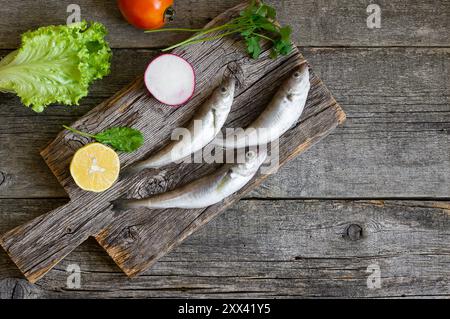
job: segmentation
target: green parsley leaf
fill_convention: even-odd
[[[292,32],[290,26],[281,27],[277,24],[276,19],[277,14],[275,8],[266,4],[262,1],[252,0],[246,8],[240,12],[240,17],[234,19],[223,25],[203,30],[199,32],[193,37],[163,50],[168,51],[175,48],[204,42],[213,40],[230,35],[239,34],[244,38],[247,51],[255,60],[262,54],[261,41],[264,40],[272,44],[272,51],[270,55],[273,59],[281,55],[288,55],[292,50],[291,36]],[[149,33],[171,31],[171,29],[160,29],[146,32]],[[189,29],[182,29],[184,31],[196,32],[199,30]],[[180,29],[172,29],[174,31]],[[214,32],[214,36],[210,35]]]
[[[122,152],[130,153],[133,152],[142,146],[144,142],[144,138],[142,133],[138,130],[132,128],[126,127],[113,127],[95,135],[90,134],[83,132],[77,130],[67,126],[62,126],[65,128],[76,134],[94,139],[99,142],[110,146],[116,150]]]
[[[260,44],[259,37],[255,36],[251,36],[251,37],[246,38],[247,49],[248,53],[252,56],[253,59],[257,59],[260,55],[262,51]]]

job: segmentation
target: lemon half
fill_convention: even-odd
[[[100,143],[92,143],[83,147],[76,152],[71,162],[70,168],[70,172],[76,184],[82,189],[88,191],[99,193],[111,188],[118,178],[120,170],[120,161],[116,152],[112,149]]]

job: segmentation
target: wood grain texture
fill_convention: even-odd
[[[448,84],[450,65],[450,49],[390,48],[386,49],[330,48],[301,50],[314,67],[314,71],[327,83],[339,103],[344,106],[348,120],[318,145],[287,165],[277,174],[271,177],[259,188],[250,194],[251,197],[274,198],[445,198],[450,197],[448,186],[450,182],[450,88]],[[155,51],[141,50],[115,50],[112,75],[95,84],[89,97],[83,100],[79,107],[51,107],[43,114],[36,114],[22,106],[16,98],[7,94],[0,95],[0,155],[2,159],[0,169],[4,176],[0,188],[0,197],[6,198],[53,197],[63,197],[67,196],[39,155],[39,151],[59,132],[61,125],[71,123],[139,75],[153,55]]]
[[[411,0],[407,2],[400,0],[380,0],[376,2],[382,10],[382,29],[368,29],[366,21],[369,15],[366,10],[371,1],[335,0],[270,0],[266,2],[277,6],[280,21],[291,25],[294,30],[294,40],[298,45],[306,46],[448,46],[450,42],[450,6],[448,0]],[[0,48],[12,49],[19,45],[20,34],[27,30],[36,28],[44,24],[64,24],[69,15],[66,11],[70,2],[47,0],[23,0],[16,2],[1,0],[0,5],[2,9],[0,23]],[[116,5],[109,0],[79,0],[75,2],[80,6],[82,19],[104,22],[110,32],[109,41],[114,48],[152,48],[168,46],[186,38],[186,34],[169,34],[147,35],[125,23]],[[220,13],[242,2],[241,0],[208,0],[195,0],[185,1],[176,1],[177,19],[169,26],[176,27],[189,27],[198,28],[202,26]]]
[[[90,236],[95,235],[97,240],[125,273],[130,276],[138,275],[148,269],[152,264],[195,231],[263,181],[267,176],[260,173],[244,188],[221,203],[205,209],[191,210],[163,210],[126,212],[121,214],[112,212],[110,202],[120,197],[142,198],[174,188],[213,171],[218,165],[176,165],[156,171],[144,172],[137,176],[121,180],[109,190],[101,194],[87,193],[78,188],[70,176],[69,163],[75,151],[90,141],[64,131],[41,153],[49,166],[71,197],[70,203],[4,234],[0,240],[8,254],[30,282],[35,282]],[[188,104],[181,108],[168,108],[150,97],[141,77],[101,104],[71,126],[93,134],[113,126],[132,126],[141,130],[146,138],[146,144],[134,154],[121,154],[121,162],[124,167],[149,155],[167,143],[174,128],[181,127],[192,115],[193,109],[203,102],[224,76],[234,75],[239,85],[226,127],[247,127],[265,108],[280,84],[300,65],[306,62],[296,48],[289,56],[274,60],[269,57],[270,50],[266,48],[262,58],[255,60],[249,59],[241,40],[234,38],[228,38],[218,41],[175,51],[193,64],[196,68],[197,82],[196,94]],[[345,120],[345,115],[321,81],[311,72],[311,89],[306,107],[300,120],[281,140],[279,153],[271,154],[278,158],[281,166],[319,141]],[[242,6],[225,13],[212,21],[211,25],[222,23],[238,13]]]
[[[450,202],[422,201],[344,201],[340,200],[304,201],[243,200],[221,215],[163,258],[144,275],[128,280],[93,239],[79,247],[34,286],[26,282],[4,252],[0,251],[0,291],[5,298],[109,298],[214,297],[218,298],[275,297],[293,298],[298,297],[449,297],[450,255],[449,246]],[[0,233],[21,224],[33,216],[40,216],[42,212],[54,209],[64,204],[64,200],[25,200],[0,200]],[[367,288],[367,266],[377,263],[381,268],[382,288],[371,290]],[[81,290],[68,289],[66,284],[69,274],[66,270],[71,263],[81,266]],[[347,228],[353,224],[361,225],[363,236],[354,242],[347,235]]]

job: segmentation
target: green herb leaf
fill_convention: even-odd
[[[280,28],[280,35],[282,40],[286,42],[287,41],[291,42],[290,41],[290,39],[292,32],[292,31],[291,27],[288,26]]]
[[[270,54],[270,58],[275,59],[279,56],[278,52],[273,48]]]
[[[89,134],[72,128],[67,126],[62,126],[65,128],[76,134],[87,137],[92,138],[101,143],[108,145],[112,147],[118,151],[129,153],[133,152],[142,146],[144,142],[144,138],[142,133],[138,130],[132,128],[126,127],[116,127],[108,129],[102,132],[95,135]]]
[[[258,27],[264,30],[269,32],[276,33],[278,32],[278,28],[272,23],[268,21],[264,23],[261,23]]]
[[[261,5],[259,8],[256,13],[259,14],[259,15],[270,19],[273,20],[276,18],[276,12],[275,8],[265,4],[261,4]]]
[[[259,7],[256,0],[251,0],[248,7],[242,11],[241,11],[240,15],[243,17],[248,17],[254,15],[258,11]]]
[[[272,19],[270,20],[275,20],[277,15],[276,10],[275,8],[270,6],[266,5],[267,9],[267,18]]]
[[[253,59],[257,59],[260,55],[262,51],[260,44],[259,37],[255,36],[251,36],[251,37],[246,38],[247,49],[248,53],[252,56]]]
[[[253,28],[249,28],[241,32],[241,35],[245,38],[246,38],[252,35],[254,31],[254,29]]]
[[[191,38],[169,47],[162,51],[168,51],[175,48],[219,39],[223,37],[236,34],[240,34],[245,40],[247,51],[253,59],[257,59],[262,54],[261,42],[263,39],[269,41],[272,45],[272,51],[270,55],[273,59],[281,55],[288,55],[292,50],[291,37],[292,31],[290,27],[280,27],[276,22],[276,18],[277,14],[275,8],[265,4],[261,1],[252,0],[246,8],[240,12],[240,17],[233,19],[225,24],[207,29],[201,31]],[[147,33],[171,31],[170,29],[159,29],[161,30],[147,31]],[[190,29],[178,29],[185,31],[195,31]],[[214,33],[212,37],[210,33]]]
[[[292,31],[290,27],[281,27],[279,33],[279,39],[276,40],[272,49],[271,58],[275,58],[279,55],[288,55],[292,50],[293,49],[292,44],[290,37],[291,37]]]
[[[141,132],[135,129],[130,128],[126,127],[116,127],[104,131],[100,133],[95,135],[96,140],[101,143],[106,144],[111,146],[118,151],[130,153],[136,150],[142,146],[144,142],[144,138]]]

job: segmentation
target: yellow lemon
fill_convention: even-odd
[[[75,182],[80,188],[84,190],[98,193],[107,190],[115,183],[118,178],[120,170],[120,162],[117,153],[112,149],[100,143],[93,143],[85,146],[76,152],[71,162],[70,169],[71,174]]]

